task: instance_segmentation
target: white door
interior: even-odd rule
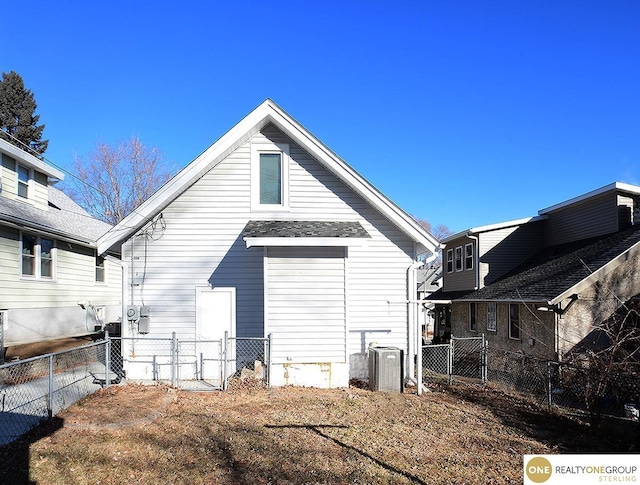
[[[196,287],[196,324],[197,354],[199,359],[202,363],[202,379],[217,379],[221,373],[220,351],[226,330],[230,338],[235,337],[236,317],[236,299],[235,288],[221,287]],[[234,361],[233,355],[228,355],[228,359]],[[229,370],[233,372],[234,368]]]

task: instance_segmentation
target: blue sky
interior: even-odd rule
[[[616,181],[640,184],[640,1],[624,1],[374,1],[162,1],[38,1],[5,3],[0,10],[3,18],[0,71],[17,71],[34,93],[49,144],[47,159],[72,171],[74,156],[87,157],[98,142],[116,143],[136,135],[148,147],[157,147],[175,172],[183,167],[269,96],[408,213],[455,230],[536,215],[538,210]]]

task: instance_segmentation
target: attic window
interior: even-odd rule
[[[29,192],[29,187],[30,179],[32,178],[30,169],[21,165],[18,165],[17,170],[18,178],[18,182],[17,195],[24,198],[28,198]]]
[[[288,185],[289,163],[289,145],[281,143],[254,143],[251,149],[252,209],[259,211],[288,209],[289,203],[289,189]]]
[[[260,204],[275,204],[280,205],[282,202],[282,157],[280,153],[259,153],[260,175],[259,185],[260,197]]]

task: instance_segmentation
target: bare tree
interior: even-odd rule
[[[433,227],[431,223],[425,219],[419,218],[414,219],[433,236],[439,241],[453,233],[447,226],[443,224],[439,224]],[[436,259],[430,264],[434,267],[440,267],[442,264],[442,255],[440,252],[436,257]]]
[[[114,146],[103,143],[97,143],[95,151],[85,160],[76,157],[75,164],[78,181],[74,182],[70,192],[75,201],[93,216],[110,224],[115,225],[132,212],[170,178],[170,173],[163,164],[161,155],[157,148],[146,148],[137,137],[133,137]]]
[[[606,407],[612,405],[612,400],[623,401],[617,405],[630,401],[636,404],[640,392],[638,376],[640,372],[640,302],[633,300],[623,303],[620,308],[604,322],[595,326],[588,343],[579,346],[565,358],[565,363],[570,366],[565,377],[582,391],[585,405],[589,414],[591,425],[596,426],[600,424],[602,415]]]
[[[440,241],[444,238],[452,234],[452,232],[447,226],[443,224],[439,224],[434,227],[428,220],[420,218],[416,218],[416,221],[432,235]]]

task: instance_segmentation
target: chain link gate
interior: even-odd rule
[[[425,379],[447,378],[449,385],[453,380],[453,376],[472,378],[486,382],[487,376],[487,342],[483,335],[479,337],[457,338],[452,336],[450,342],[446,344],[425,345],[421,347],[421,365],[417,366],[418,393],[421,394]]]

